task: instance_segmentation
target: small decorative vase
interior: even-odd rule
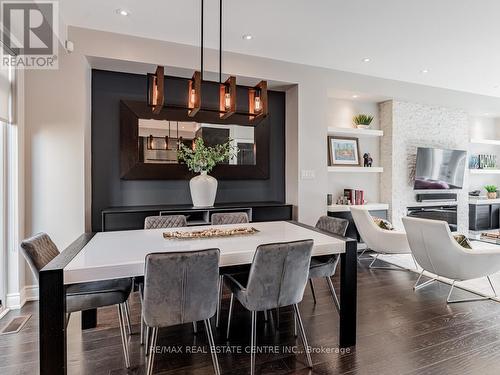
[[[194,208],[195,207],[212,207],[214,204],[217,190],[218,182],[214,177],[208,175],[206,171],[202,171],[198,176],[193,177],[190,181],[190,191]]]
[[[487,198],[490,199],[496,199],[497,197],[497,192],[487,192]]]
[[[360,124],[355,126],[359,129],[369,129],[370,127],[370,125],[364,125]]]

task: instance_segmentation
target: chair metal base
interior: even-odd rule
[[[446,302],[448,304],[456,303],[469,302],[482,301],[491,299],[493,297],[486,297],[482,296],[474,298],[462,299],[451,300],[450,298],[454,289],[456,280],[454,280],[451,285],[450,290],[447,297]],[[494,294],[494,298],[498,296],[489,276],[487,276],[487,279],[492,290]],[[473,292],[467,291],[469,292],[476,295],[478,294]]]
[[[407,269],[403,267],[396,265],[392,264],[391,266],[374,266],[374,263],[378,260],[378,256],[381,254],[376,254],[376,255],[373,259],[368,268],[370,269],[389,270],[407,271]]]
[[[340,304],[336,293],[332,282],[330,277],[325,277],[326,280],[330,290],[334,302],[335,307],[339,313],[340,311]],[[316,299],[314,286],[313,281],[312,279],[309,279],[309,283],[311,290],[313,298],[314,304],[316,304]]]
[[[431,284],[436,281],[438,281],[438,279],[432,278],[431,279],[419,284],[420,281],[423,275],[424,270],[422,269],[413,287],[414,292],[415,291],[425,287]]]
[[[149,345],[148,355],[147,360],[146,375],[152,375],[153,373],[154,361],[156,349],[158,333],[158,327],[151,327],[146,326],[146,332],[151,331],[151,336],[148,338],[149,334],[146,334],[146,341]],[[211,326],[210,319],[206,319],[204,322],[205,329],[207,336],[215,375],[220,375],[220,369],[216,352],[216,348]],[[193,322],[193,326],[194,324],[197,322]]]
[[[129,352],[128,343],[127,333],[125,325],[126,317],[126,310],[125,303],[117,305],[118,309],[118,313],[120,330],[123,350],[126,368],[130,368]]]

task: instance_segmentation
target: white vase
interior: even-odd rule
[[[214,204],[217,190],[218,182],[214,177],[208,175],[206,171],[202,171],[198,176],[193,177],[190,181],[190,189],[193,205],[195,207],[212,207]]]

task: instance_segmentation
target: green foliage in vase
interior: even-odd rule
[[[373,120],[374,117],[369,115],[361,114],[358,115],[353,117],[353,121],[355,125],[370,125]]]
[[[231,138],[225,143],[216,145],[212,147],[205,145],[202,138],[196,138],[194,142],[193,148],[190,148],[181,143],[177,155],[179,161],[184,161],[190,171],[197,173],[204,171],[208,173],[219,163],[227,161],[233,157],[238,153],[237,147],[233,146]]]
[[[484,187],[487,192],[492,193],[496,192],[497,191],[497,187],[494,185],[487,185]]]

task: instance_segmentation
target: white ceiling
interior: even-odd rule
[[[224,49],[235,52],[324,67],[433,86],[500,97],[500,49],[498,43],[500,32],[500,1],[495,0],[262,0],[224,0]],[[64,21],[71,25],[187,44],[200,45],[200,0],[60,0],[60,7]],[[205,44],[212,48],[218,48],[218,0],[205,0]],[[117,8],[129,10],[130,16],[124,17],[116,14]],[[241,37],[250,33],[254,38],[248,42]],[[368,63],[361,61],[367,57],[372,60]]]

